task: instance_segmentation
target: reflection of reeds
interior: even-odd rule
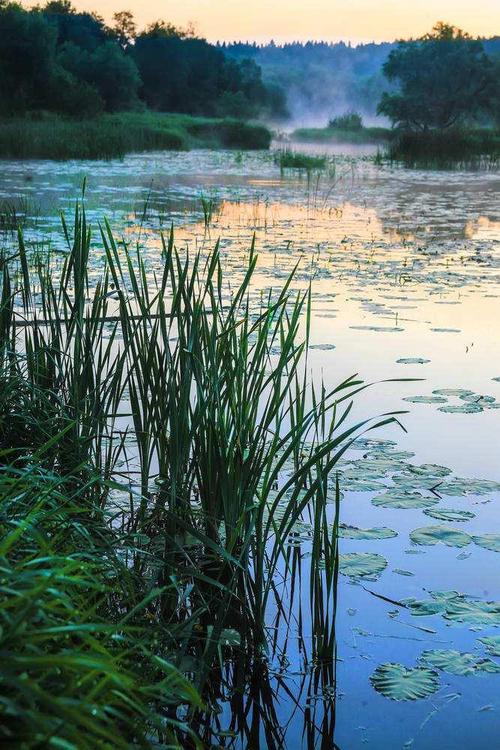
[[[141,253],[117,242],[106,222],[100,230],[105,257],[99,282],[91,284],[92,235],[83,210],[76,208],[73,228],[62,223],[69,252],[58,275],[39,258],[32,263],[20,233],[18,254],[4,261],[0,310],[1,379],[0,440],[16,475],[53,474],[58,492],[29,493],[15,511],[11,543],[2,553],[10,563],[30,556],[36,568],[45,563],[62,576],[60,586],[43,589],[49,611],[58,613],[56,631],[77,634],[64,643],[36,636],[38,581],[26,579],[26,609],[15,611],[27,627],[22,648],[36,652],[48,670],[28,676],[23,687],[14,680],[7,687],[28,735],[35,732],[39,714],[50,713],[51,733],[86,748],[87,725],[65,721],[64,700],[67,693],[76,707],[87,698],[87,683],[95,705],[87,731],[112,730],[125,745],[138,737],[165,737],[174,731],[187,747],[187,724],[200,729],[199,715],[180,711],[180,703],[196,703],[196,695],[182,676],[186,674],[207,700],[203,715],[207,718],[216,683],[213,670],[231,654],[252,666],[235,672],[242,693],[252,699],[251,673],[270,660],[297,621],[300,643],[307,628],[313,639],[308,659],[315,665],[313,689],[326,681],[334,689],[338,492],[329,490],[329,478],[348,445],[361,431],[393,420],[393,416],[347,425],[352,399],[365,385],[353,376],[329,392],[314,387],[306,378],[311,293],[292,293],[293,275],[255,309],[249,298],[256,257],[253,246],[240,284],[226,284],[217,246],[208,256],[180,256],[171,237],[162,239],[162,267],[151,276]],[[123,683],[120,694],[132,717],[133,728],[116,713],[102,707],[113,704],[108,692],[86,676],[71,681],[72,663],[61,657],[61,647],[70,658],[98,651],[113,661],[93,668],[107,685]],[[310,600],[307,610],[299,590],[301,561],[288,542],[297,523],[311,518]],[[90,566],[92,581],[82,573],[71,609],[63,607],[74,581],[65,581],[62,554]],[[276,620],[276,644],[268,652],[271,612]],[[34,711],[27,711],[25,701],[28,684]],[[17,573],[8,568],[6,574],[12,589]],[[163,679],[161,701],[153,686]],[[330,500],[335,510],[333,525],[327,511]],[[159,729],[164,711],[171,722]],[[25,544],[24,528],[35,536]],[[51,704],[36,691],[38,682]],[[171,721],[184,717],[177,731]],[[305,341],[297,341],[304,322]],[[269,722],[275,722],[268,697]],[[307,732],[318,731],[313,720]]]

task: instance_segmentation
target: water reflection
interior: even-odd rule
[[[298,263],[297,286],[312,289],[310,369],[328,388],[354,372],[379,384],[361,396],[352,414],[363,416],[402,408],[406,433],[392,428],[389,435],[417,466],[445,466],[458,477],[498,480],[499,410],[492,408],[470,413],[440,412],[441,403],[424,402],[435,390],[463,388],[500,401],[500,343],[496,324],[500,294],[500,180],[497,173],[419,172],[376,166],[367,158],[339,157],[335,173],[310,180],[289,174],[281,175],[268,154],[249,154],[238,160],[234,153],[194,152],[127,157],[124,161],[68,164],[4,162],[0,182],[0,197],[26,201],[36,209],[26,227],[27,239],[41,242],[58,223],[58,209],[71,210],[85,174],[89,176],[88,195],[89,216],[95,225],[104,213],[127,244],[140,237],[147,271],[153,277],[161,262],[159,235],[174,223],[179,247],[209,249],[221,237],[221,255],[229,275],[238,278],[254,233],[260,261],[251,300],[254,305]],[[478,638],[498,634],[497,623],[481,626],[481,632],[437,614],[419,619],[398,603],[410,597],[425,599],[428,591],[459,591],[483,601],[500,600],[497,553],[472,542],[462,550],[441,543],[418,547],[410,536],[416,529],[440,523],[418,508],[383,507],[371,501],[402,472],[407,478],[409,470],[388,463],[387,454],[374,459],[366,448],[362,464],[372,461],[370,475],[347,474],[341,521],[353,527],[394,530],[392,538],[342,538],[340,553],[374,553],[388,562],[376,581],[340,578],[337,604],[330,599],[323,610],[297,600],[299,577],[308,596],[310,576],[306,546],[300,535],[290,541],[290,569],[296,572],[286,582],[291,614],[276,608],[268,629],[269,651],[263,659],[235,658],[218,665],[206,701],[218,709],[212,722],[199,715],[195,720],[208,748],[336,748],[335,739],[344,750],[403,748],[495,747],[498,740],[498,674],[471,677],[441,673],[441,689],[433,699],[398,704],[375,692],[369,680],[379,663],[396,662],[414,668],[425,649],[438,648],[485,655]],[[459,526],[470,537],[499,532],[499,491],[486,495],[467,493],[443,498],[437,508],[469,513]],[[96,240],[91,269],[93,279],[99,280],[103,256]],[[325,659],[316,658],[321,649],[311,641],[314,633],[328,633]],[[426,379],[417,384],[378,381],[405,377]],[[298,626],[305,611],[313,613],[308,630]],[[202,196],[211,201],[210,217],[203,214]],[[402,398],[424,396],[424,401],[408,402]],[[410,491],[422,491],[415,478]]]

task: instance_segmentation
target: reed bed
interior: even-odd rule
[[[331,391],[309,381],[307,353],[310,321],[310,291],[293,292],[294,275],[255,305],[251,292],[257,257],[252,245],[240,282],[226,279],[218,246],[206,255],[177,252],[173,234],[162,238],[162,266],[151,275],[140,249],[116,240],[106,221],[93,233],[82,207],[76,206],[72,227],[62,220],[67,249],[61,265],[31,254],[19,229],[17,250],[1,256],[0,345],[0,448],[3,457],[0,472],[0,650],[3,658],[0,686],[0,741],[18,747],[197,747],[218,737],[216,705],[227,682],[237,725],[233,735],[250,742],[256,726],[248,727],[246,701],[257,701],[270,747],[282,747],[267,667],[279,647],[284,649],[296,623],[310,623],[311,639],[303,654],[312,666],[308,692],[335,681],[335,618],[337,593],[339,494],[334,467],[358,434],[395,420],[394,414],[354,423],[349,419],[353,399],[366,385],[350,376]],[[295,526],[305,518],[311,520],[311,563],[304,579],[297,547],[289,542]],[[303,714],[308,747],[318,742],[318,721],[309,709]],[[88,269],[92,253],[105,253],[97,283]],[[308,586],[309,596],[300,596],[301,584]],[[330,727],[334,714],[322,718]]]

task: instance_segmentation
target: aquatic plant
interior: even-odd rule
[[[326,156],[311,155],[287,149],[278,150],[274,155],[274,161],[280,168],[283,171],[287,169],[295,169],[308,172],[309,173],[314,170],[321,170],[325,168],[328,160]]]
[[[337,543],[340,491],[331,474],[353,440],[367,429],[393,422],[394,415],[348,424],[353,397],[366,387],[357,377],[349,377],[330,391],[307,380],[311,291],[292,292],[293,273],[281,289],[269,291],[257,309],[249,297],[257,257],[253,245],[240,279],[226,283],[218,247],[207,254],[180,255],[172,235],[162,238],[162,266],[151,273],[141,250],[117,241],[106,221],[100,228],[99,255],[105,254],[97,282],[89,271],[95,242],[84,211],[77,205],[72,228],[63,220],[67,251],[60,267],[27,251],[21,231],[17,253],[3,258],[0,306],[0,446],[11,465],[4,475],[37,476],[37,491],[19,505],[19,490],[3,493],[0,509],[8,529],[4,571],[7,587],[1,594],[3,612],[15,607],[2,632],[12,639],[21,620],[25,629],[22,648],[13,641],[12,665],[25,648],[36,654],[25,686],[14,666],[9,687],[0,686],[0,700],[25,712],[24,737],[44,731],[83,748],[95,735],[147,743],[169,738],[185,747],[190,729],[210,721],[210,709],[200,705],[198,693],[211,705],[218,687],[214,674],[228,655],[234,660],[234,677],[246,684],[278,646],[269,646],[269,633],[288,632],[293,621],[311,621],[312,640],[304,655],[322,671],[313,681],[334,685],[336,595],[339,565]],[[310,520],[310,602],[298,591],[295,528]],[[43,596],[40,605],[17,611],[20,601],[9,592],[24,585]],[[81,722],[61,722],[68,699]],[[370,573],[380,572],[386,563],[372,556]],[[82,704],[82,683],[96,705]],[[57,633],[69,633],[62,646],[52,638]],[[48,726],[37,723],[47,704]],[[8,730],[15,739],[17,722],[13,720]],[[45,621],[48,633],[34,625]]]

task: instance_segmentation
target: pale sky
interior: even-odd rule
[[[389,0],[81,0],[72,0],[79,9],[95,10],[109,22],[116,10],[132,10],[140,27],[160,17],[182,27],[193,21],[198,33],[212,41],[238,39],[264,41],[273,38],[277,41],[300,39],[350,40],[354,42],[391,40],[403,37],[418,36],[430,30],[436,21],[441,20],[454,24],[474,35],[492,36],[500,33],[500,0]]]

